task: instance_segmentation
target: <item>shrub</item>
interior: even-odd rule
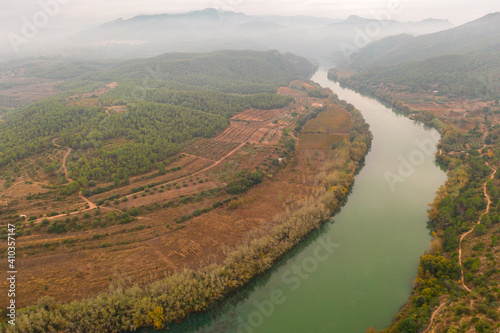
[[[136,207],[132,207],[129,211],[129,215],[131,216],[135,216],[134,217],[139,215],[139,213]]]
[[[244,192],[248,190],[253,186],[262,182],[264,175],[258,171],[250,173],[246,170],[242,170],[236,175],[235,179],[228,183],[226,188],[226,192],[230,194],[239,194]]]
[[[47,232],[51,233],[55,233],[59,234],[67,231],[67,224],[62,221],[54,221],[48,226],[47,231]]]
[[[474,227],[474,234],[477,236],[481,236],[487,233],[487,231],[486,226],[482,224],[479,224]]]

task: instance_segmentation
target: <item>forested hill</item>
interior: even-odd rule
[[[500,52],[500,12],[496,12],[485,16],[479,19],[451,29],[431,34],[414,37],[407,35],[386,38],[371,44],[353,56],[351,67],[358,69],[366,69],[371,67],[386,66],[391,66],[411,61],[420,61],[436,57],[459,54],[462,55],[474,55],[480,53]]]
[[[384,84],[395,84],[406,87],[415,92],[421,90],[427,93],[438,91],[440,95],[452,97],[457,96],[464,96],[470,98],[484,97],[490,99],[500,97],[500,87],[495,83],[500,81],[500,51],[482,54],[472,55],[451,55],[438,57],[420,61],[412,61],[390,67],[379,67],[366,69],[354,75],[345,81],[348,85],[361,90],[370,90]],[[330,77],[335,79],[335,72],[331,71]]]
[[[160,164],[179,151],[182,144],[192,139],[214,137],[228,127],[230,116],[249,108],[271,109],[283,107],[291,102],[292,98],[275,94],[279,86],[284,85],[297,78],[310,76],[316,67],[305,59],[289,54],[283,55],[274,51],[264,52],[242,51],[221,51],[207,54],[168,54],[152,59],[129,61],[104,70],[86,74],[65,82],[66,93],[47,99],[11,113],[0,124],[0,167],[12,165],[27,157],[42,153],[54,147],[52,140],[59,137],[59,144],[73,149],[77,154],[71,155],[68,164],[69,176],[79,182],[71,188],[86,187],[88,180],[126,182],[129,176],[163,168]],[[118,85],[100,96],[93,93],[95,89],[113,83]],[[120,111],[108,110],[111,105],[121,105]]]
[[[88,82],[104,82],[123,81],[158,87],[165,87],[176,90],[211,90],[232,93],[240,93],[247,94],[263,92],[276,92],[278,86],[287,85],[292,79],[309,77],[317,67],[304,58],[289,53],[281,54],[277,51],[260,52],[247,50],[248,51],[218,51],[207,53],[174,53],[162,55],[154,58],[134,60],[123,62],[113,68],[99,72],[95,72],[79,77],[75,83]]]
[[[399,36],[373,43],[352,58],[352,62],[347,66],[358,71],[355,75],[343,81],[352,87],[373,92],[381,84],[393,84],[408,87],[413,91],[421,89],[427,92],[438,91],[441,95],[454,96],[465,96],[471,98],[483,97],[496,98],[500,97],[500,87],[495,83],[500,81],[500,13],[494,13],[456,28],[433,34],[417,37]],[[335,71],[330,72],[331,78],[336,79]]]

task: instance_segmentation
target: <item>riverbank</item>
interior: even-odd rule
[[[238,291],[211,312],[192,316],[181,324],[170,326],[169,333],[184,333],[243,330],[256,333],[281,332],[363,332],[371,326],[386,327],[410,295],[414,278],[417,273],[418,257],[426,251],[432,238],[425,226],[427,205],[435,196],[435,191],[445,181],[446,175],[434,164],[435,140],[439,135],[435,130],[396,114],[376,101],[340,87],[327,79],[327,71],[319,70],[312,78],[313,82],[332,89],[341,99],[346,100],[360,109],[373,134],[372,146],[364,161],[364,166],[356,176],[356,180],[346,203],[335,217],[335,221],[327,221],[262,276],[254,278],[249,286]],[[425,155],[418,167],[410,174],[402,174],[404,180],[391,187],[385,177],[386,173],[398,174],[403,160],[413,160],[413,152]],[[432,149],[421,150],[419,143]],[[329,244],[329,252],[325,253],[324,244]]]
[[[499,122],[493,110],[496,101],[453,99],[454,105],[467,106],[462,112],[456,112],[456,107],[447,108],[442,105],[434,110],[420,110],[419,106],[431,104],[417,97],[405,96],[409,100],[413,98],[415,105],[406,103],[393,96],[390,88],[378,87],[364,87],[362,82],[344,78],[340,82],[354,89],[359,88],[405,113],[413,119],[419,120],[439,130],[442,136],[437,145],[439,151],[436,155],[437,159],[448,168],[448,178],[444,186],[439,189],[429,211],[429,216],[434,232],[434,239],[431,245],[431,252],[420,259],[419,269],[412,294],[391,325],[384,332],[390,333],[429,330],[445,331],[450,329],[456,332],[472,329],[482,332],[487,332],[498,325],[499,318],[496,306],[494,293],[498,290],[498,273],[494,266],[499,258],[495,250],[499,219],[498,206],[491,207],[491,203],[498,199],[499,180],[495,177],[498,163],[498,143],[494,139],[498,134],[498,128],[492,125]],[[329,72],[330,78],[337,79],[335,72]]]
[[[41,305],[21,312],[18,319],[18,328],[36,324],[43,330],[52,327],[58,331],[91,330],[109,331],[132,330],[144,326],[164,327],[172,322],[181,320],[190,313],[205,310],[231,292],[245,284],[254,276],[262,273],[332,215],[342,204],[354,179],[354,174],[360,161],[367,152],[371,138],[360,112],[350,107],[346,112],[352,116],[353,126],[358,130],[352,133],[351,141],[342,142],[334,149],[330,151],[330,147],[305,146],[303,160],[310,163],[312,150],[323,151],[327,162],[321,165],[313,164],[318,173],[313,183],[314,190],[307,200],[296,203],[294,209],[288,209],[273,219],[277,225],[266,235],[241,246],[220,265],[214,265],[198,271],[187,271],[156,282],[144,288],[119,286],[111,292],[102,294],[94,298],[62,305],[41,301]],[[300,157],[301,146],[314,143],[305,137],[300,139],[297,153]],[[342,103],[331,94],[330,101],[340,107],[348,107],[347,103]],[[119,313],[117,313],[116,304],[121,304]],[[81,317],[82,313],[86,313],[85,318]],[[40,318],[42,312],[44,320]],[[351,153],[355,158],[350,158]]]

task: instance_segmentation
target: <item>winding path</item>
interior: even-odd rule
[[[446,304],[446,299],[444,299],[439,307],[432,313],[430,321],[428,326],[427,327],[423,332],[423,333],[427,333],[431,327],[433,323],[435,317],[438,313]]]
[[[66,148],[67,150],[66,154],[64,155],[62,164],[61,168],[55,173],[61,172],[59,171],[64,170],[65,175],[66,179],[70,182],[73,181],[69,178],[68,177],[68,173],[66,165],[67,156],[68,157],[72,150],[72,148],[66,147],[64,147],[56,143],[56,141],[60,138],[54,138],[52,141],[53,144],[57,147],[62,148]]]
[[[491,175],[488,179],[483,185],[483,191],[485,196],[487,200],[487,207],[485,211],[479,218],[475,225],[475,226],[480,224],[481,222],[481,218],[486,214],[490,213],[491,199],[487,192],[487,188],[486,187],[488,180],[489,180],[493,179],[496,173],[497,169],[487,163],[485,163],[491,167],[493,171]],[[460,237],[459,248],[459,263],[461,270],[461,281],[464,288],[469,292],[471,292],[471,288],[470,290],[465,284],[464,277],[464,272],[462,262],[462,243],[465,237],[471,233],[472,231],[473,233],[474,228],[471,228],[470,230],[465,233]]]
[[[484,162],[493,170],[491,176],[484,182],[483,187],[483,191],[485,196],[487,200],[487,207],[484,213],[483,212],[474,226],[478,226],[481,222],[481,218],[486,214],[490,214],[491,199],[487,192],[486,186],[488,181],[494,179],[497,169],[497,168],[491,165],[487,162]],[[474,228],[472,228],[465,233],[461,235],[459,245],[459,263],[461,271],[461,281],[464,288],[466,290],[470,293],[472,291],[465,285],[464,276],[464,271],[462,263],[462,245],[464,238],[472,232],[473,232]],[[486,147],[485,139],[488,133],[487,129],[483,136],[483,147],[477,150],[480,152]]]
[[[487,206],[485,211],[479,218],[475,225],[480,225],[482,216],[490,212],[490,207],[492,202],[490,197],[487,192],[487,188],[486,188],[488,180],[494,179],[497,169],[497,168],[493,166],[486,162],[485,163],[492,168],[492,173],[490,177],[484,182],[483,187],[483,192],[487,200]],[[465,284],[464,275],[464,271],[462,263],[462,245],[464,238],[472,232],[473,232],[474,228],[470,228],[472,229],[461,235],[459,245],[459,263],[461,271],[461,283],[465,290],[470,293],[472,291]],[[427,333],[431,328],[435,318],[438,313],[446,304],[446,299],[444,299],[439,307],[432,313],[431,318],[429,324],[423,333]],[[485,141],[484,140],[487,134],[487,131],[483,136],[483,147],[478,150],[480,151],[486,147]]]
[[[55,173],[57,173],[64,169],[65,177],[70,183],[74,180],[68,177],[68,172],[66,164],[67,158],[73,149],[68,147],[64,147],[56,143],[56,141],[60,138],[53,138],[52,143],[57,147],[62,148],[66,148],[67,150],[66,154],[64,155],[61,168]],[[84,197],[81,191],[79,191],[78,196],[79,198],[85,202],[90,207],[83,210],[70,213],[69,215],[77,214],[83,212],[93,210],[98,207],[95,204],[88,199],[89,198]],[[50,220],[68,216],[68,214],[61,214],[51,217],[39,218],[36,223],[40,223],[42,219],[46,219]]]

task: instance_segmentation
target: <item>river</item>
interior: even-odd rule
[[[291,252],[266,274],[253,280],[249,286],[231,296],[214,310],[204,314],[192,316],[181,324],[172,326],[168,332],[184,332],[299,333],[305,332],[352,333],[363,332],[372,325],[380,329],[388,325],[409,296],[417,270],[419,258],[429,247],[431,237],[427,228],[427,205],[432,202],[437,189],[446,180],[446,175],[434,162],[435,145],[439,135],[436,131],[396,113],[375,100],[344,88],[327,79],[327,71],[321,68],[311,79],[324,87],[329,87],[341,98],[352,104],[361,111],[373,134],[372,148],[365,160],[365,164],[357,176],[351,193],[346,204],[338,214]]]

